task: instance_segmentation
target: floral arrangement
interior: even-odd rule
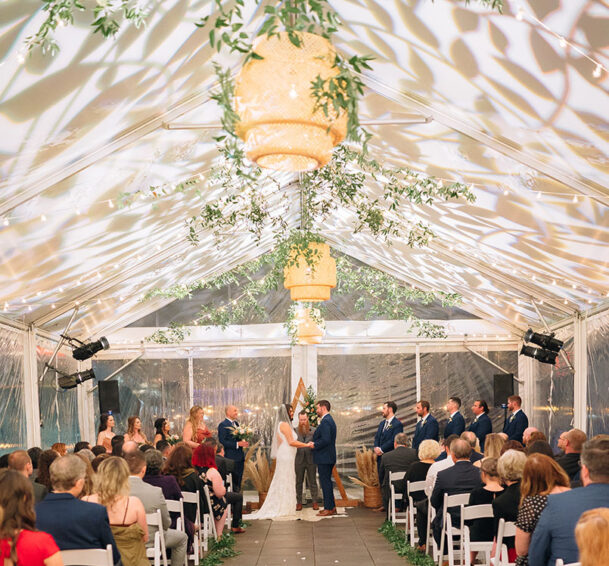
[[[316,400],[315,393],[312,386],[309,386],[304,397],[303,405],[303,409],[308,417],[309,423],[311,427],[318,427],[318,416],[316,412]]]
[[[254,435],[255,430],[248,425],[240,424],[240,425],[229,428],[233,437],[238,441],[242,441],[244,440],[250,442]]]

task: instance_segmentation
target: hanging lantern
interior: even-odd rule
[[[323,330],[311,317],[311,309],[305,308],[298,311],[296,315],[297,331],[298,344],[302,345],[311,344],[319,344],[322,342]]]
[[[302,47],[297,47],[290,42],[286,32],[270,38],[262,35],[254,45],[254,51],[264,59],[251,59],[240,71],[235,84],[235,110],[240,119],[236,127],[236,134],[245,142],[247,157],[261,167],[284,171],[305,171],[322,167],[331,160],[333,147],[346,137],[347,115],[342,112],[338,117],[332,108],[327,117],[322,110],[314,111],[315,101],[311,93],[311,83],[319,77],[326,79],[338,74],[338,68],[334,66],[336,51],[328,40],[315,34],[301,33]]]
[[[311,267],[302,255],[297,256],[295,263],[284,269],[284,287],[290,290],[292,301],[324,301],[330,299],[332,288],[336,287],[336,262],[330,255],[330,247],[324,243],[316,243],[310,242],[309,249],[315,252],[315,264]],[[296,251],[291,257],[295,257]]]

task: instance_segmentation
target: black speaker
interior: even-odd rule
[[[494,374],[494,406],[499,407],[503,404],[507,403],[507,398],[514,394],[514,377],[512,373],[502,374]]]
[[[100,413],[105,413],[110,412],[114,414],[116,413],[120,413],[119,390],[119,383],[115,380],[108,381],[102,381],[98,382]]]

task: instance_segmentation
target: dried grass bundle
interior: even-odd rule
[[[355,453],[358,478],[350,476],[348,477],[356,484],[365,487],[379,487],[379,480],[376,460],[377,462],[377,457],[373,450],[362,447],[362,450]]]
[[[270,463],[265,452],[258,446],[254,460],[253,455],[254,449],[258,443],[249,449],[245,459],[244,470],[244,479],[250,479],[256,490],[260,493],[268,492],[272,478]]]

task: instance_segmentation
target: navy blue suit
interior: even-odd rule
[[[566,563],[578,562],[578,549],[575,539],[574,532],[576,524],[583,513],[590,509],[602,507],[609,507],[609,484],[591,484],[586,487],[578,488],[563,493],[548,495],[547,504],[542,513],[532,536],[528,554],[529,558],[529,564],[536,566],[554,566],[559,557]]]
[[[374,441],[374,447],[379,447],[383,453],[391,452],[394,448],[394,440],[396,435],[403,432],[403,424],[395,417],[393,417],[388,428],[385,430],[386,420],[382,420],[379,424]],[[379,473],[379,477],[380,479],[381,456],[377,456],[377,469]]]
[[[240,490],[244,467],[244,463],[245,455],[242,447],[237,446],[237,441],[229,428],[238,425],[238,421],[232,421],[227,418],[218,425],[218,442],[224,446],[225,454],[226,458],[234,461],[234,468],[232,472],[233,478],[233,490],[239,492]]]
[[[424,424],[422,419],[416,425],[412,443],[412,449],[418,450],[419,445],[423,440],[430,439],[438,441],[439,439],[439,428],[437,420],[429,413]]]
[[[314,447],[313,452],[313,459],[318,468],[318,472],[323,494],[325,510],[332,510],[336,507],[333,492],[332,475],[332,471],[336,462],[336,425],[330,414],[326,414],[320,422],[313,436]]]
[[[528,427],[528,418],[521,409],[518,412],[510,416],[505,423],[503,430],[508,436],[508,440],[515,440],[522,443],[524,430]]]
[[[468,428],[468,431],[474,432],[474,433],[479,440],[480,445],[480,449],[483,453],[485,439],[488,434],[492,433],[492,423],[490,418],[487,413],[482,413],[472,422]]]
[[[455,434],[460,436],[465,429],[465,420],[460,412],[455,412],[454,416],[450,417],[445,427],[444,434],[444,439],[451,435]]]
[[[85,549],[90,549],[94,548],[105,549],[107,544],[112,544],[114,564],[120,562],[120,554],[116,546],[110,526],[106,508],[98,504],[79,500],[69,493],[56,493],[50,492],[44,500],[35,506],[36,520],[36,528],[52,535],[60,550]]]

